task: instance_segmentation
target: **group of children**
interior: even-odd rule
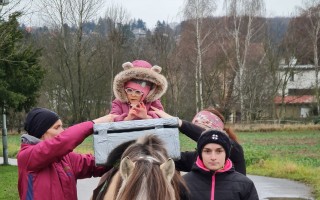
[[[115,76],[113,88],[115,96],[110,114],[93,120],[79,123],[64,130],[62,121],[58,115],[52,111],[44,108],[36,108],[30,111],[26,117],[24,130],[27,132],[21,136],[21,147],[17,155],[18,165],[18,187],[20,199],[60,199],[77,200],[77,179],[106,175],[111,170],[101,167],[95,166],[95,158],[90,154],[80,154],[73,151],[84,139],[93,133],[93,124],[98,123],[112,122],[131,120],[173,117],[163,111],[163,107],[159,99],[165,93],[168,86],[166,78],[160,74],[162,68],[141,60],[123,63],[124,70]],[[220,112],[213,109],[208,109],[200,112],[195,116],[192,123],[179,119],[179,131],[197,142],[197,150],[193,152],[181,152],[181,159],[175,161],[176,170],[190,172],[183,177],[190,192],[190,200],[205,199],[259,200],[258,194],[252,181],[246,176],[244,158],[242,149],[232,131],[224,127],[224,119]]]

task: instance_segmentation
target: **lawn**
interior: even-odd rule
[[[246,151],[245,152],[247,165],[253,164],[262,159],[263,160],[274,158],[286,159],[294,162],[298,164],[301,164],[309,166],[320,167],[320,154],[318,153],[320,148],[320,133],[317,129],[312,131],[278,131],[266,133],[267,132],[242,132],[238,133],[241,141],[240,141]]]
[[[320,130],[293,130],[290,131],[238,132],[239,139],[244,148],[247,167],[247,172],[251,174],[285,178],[300,181],[308,184],[312,187],[316,199],[320,199]],[[11,196],[2,197],[0,193],[0,199],[18,199],[17,193],[16,191],[17,171],[16,167],[0,166],[0,177],[2,191],[11,191],[13,192],[4,192]],[[15,157],[19,147],[20,139],[20,135],[9,135],[8,139],[9,153],[10,157]],[[196,149],[196,143],[183,135],[180,135],[181,150],[183,151]],[[74,151],[79,152],[89,152],[93,153],[92,137],[89,137]],[[1,150],[0,155],[3,154]]]
[[[320,130],[297,130],[295,131],[284,131],[262,132],[239,132],[238,134],[245,151],[245,155],[247,166],[247,171],[249,174],[253,174],[274,177],[285,178],[302,182],[308,184],[313,189],[313,193],[316,199],[320,199],[320,134]]]
[[[17,179],[18,181],[17,174],[17,166],[8,166],[0,165],[0,199],[3,200],[15,200],[19,199],[19,197],[17,189]]]

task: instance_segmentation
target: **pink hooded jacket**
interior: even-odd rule
[[[129,114],[130,107],[129,103],[124,103],[117,99],[113,100],[110,114],[115,114],[120,116],[115,117],[114,120],[115,122],[119,121],[123,121],[126,116],[127,118],[128,112]],[[159,118],[155,113],[151,112],[151,106],[155,107],[161,110],[163,110],[163,107],[159,99],[155,101],[151,102],[144,102],[147,110],[147,114],[153,118]]]
[[[127,95],[125,91],[125,87],[128,82],[134,80],[133,79],[146,81],[152,83],[151,89],[146,96],[143,97],[143,101],[145,105],[147,110],[147,114],[153,118],[159,118],[155,113],[149,112],[151,111],[150,107],[153,106],[163,111],[163,107],[159,99],[160,99],[167,89],[168,85],[166,78],[162,75],[160,73],[162,69],[161,67],[156,65],[152,66],[149,62],[142,60],[136,60],[132,62],[127,62],[122,65],[124,70],[117,74],[114,79],[113,86],[113,91],[116,98],[112,102],[110,114],[120,115],[114,119],[115,122],[119,121],[123,121],[126,116],[128,115],[130,107],[128,101]]]
[[[74,148],[80,144],[83,140],[93,132],[93,122],[83,122],[67,129],[54,138],[47,140],[40,140],[32,136],[25,134],[22,137],[22,141],[21,148],[17,156],[18,166],[18,187],[20,199],[25,200],[77,200],[77,188],[76,190],[77,179],[88,178],[94,176],[100,176],[106,171],[104,168],[95,166],[95,158],[90,154],[80,154],[72,152]]]

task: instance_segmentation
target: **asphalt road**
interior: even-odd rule
[[[248,175],[249,178],[253,180],[257,189],[259,196],[259,198],[264,200],[271,199],[275,200],[278,199],[297,199],[314,200],[313,196],[312,196],[310,187],[302,183],[285,179],[265,177],[252,175]],[[100,178],[90,178],[86,179],[78,180],[78,186],[77,184],[78,194],[78,200],[89,200],[91,196],[93,190],[97,185]],[[9,164],[13,165],[17,165],[16,159],[9,159]],[[4,158],[0,157],[0,164],[3,164],[3,159]]]
[[[306,185],[299,182],[284,179],[267,177],[251,175],[247,176],[254,182],[259,195],[259,199],[268,199],[272,198],[274,200],[279,199],[296,199],[296,200],[300,199],[304,199],[313,200],[314,199],[311,193],[311,191],[310,187],[306,186]]]
[[[295,199],[296,200],[300,199],[313,200],[310,187],[309,187],[304,184],[298,182],[285,179],[265,177],[261,176],[249,175],[247,176],[254,182],[260,198],[262,200],[266,200],[270,199],[275,200]],[[99,178],[92,178],[88,179],[78,180],[78,200],[89,200],[93,189],[98,185]]]

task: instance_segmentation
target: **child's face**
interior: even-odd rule
[[[128,101],[129,99],[130,104],[139,104],[141,101],[143,94],[141,91],[132,89],[133,88],[126,88],[125,90],[127,95]]]
[[[224,149],[221,145],[214,143],[210,143],[206,145],[205,145],[202,151],[202,157],[203,163],[206,167],[207,169],[215,171],[219,169],[223,168],[223,167],[225,163],[226,153]]]

